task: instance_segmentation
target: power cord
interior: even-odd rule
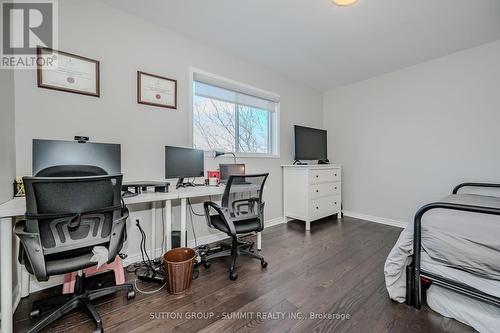
[[[140,246],[142,262],[138,262],[130,265],[125,269],[129,273],[134,273],[137,277],[134,282],[134,285],[137,291],[144,294],[151,294],[159,291],[166,286],[167,282],[164,282],[162,286],[158,289],[153,291],[144,291],[138,288],[137,283],[138,279],[145,281],[158,282],[162,281],[166,281],[167,277],[164,271],[162,264],[155,264],[150,258],[147,252],[146,245],[146,235],[140,224],[139,220],[137,218],[136,223],[141,235],[141,239]]]
[[[137,284],[138,279],[135,279],[134,282],[134,286],[137,291],[142,294],[153,294],[160,291],[166,286],[168,282],[165,282],[162,286],[155,290],[151,291],[145,291],[140,289]]]
[[[205,214],[200,214],[195,212],[193,208],[189,198],[187,199],[190,210],[193,215],[201,217],[205,217]]]
[[[193,219],[194,221],[193,215],[200,216],[205,216],[196,213],[193,208],[189,198],[187,200],[189,208],[190,216],[190,222],[194,238],[195,244],[195,248],[198,248],[198,245],[197,238],[194,226],[194,224]]]

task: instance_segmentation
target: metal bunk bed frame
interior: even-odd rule
[[[495,305],[500,307],[500,298],[489,295],[467,285],[462,283],[445,278],[441,276],[421,270],[421,220],[425,213],[433,209],[446,209],[471,212],[494,215],[500,215],[500,209],[487,207],[439,202],[426,205],[419,209],[414,218],[414,225],[413,260],[406,268],[406,304],[412,306],[417,309],[421,308],[423,296],[421,295],[427,290],[423,286],[427,287],[434,284],[473,298]],[[464,183],[455,187],[452,193],[457,194],[460,189],[466,187],[475,187],[500,188],[500,184],[480,183]]]

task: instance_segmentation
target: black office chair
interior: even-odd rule
[[[202,258],[205,267],[209,267],[209,261],[215,258],[222,257],[231,256],[230,275],[230,280],[236,280],[238,275],[235,266],[237,256],[243,255],[260,260],[262,268],[267,268],[267,263],[263,257],[250,251],[252,244],[242,243],[238,243],[238,235],[253,232],[261,232],[264,228],[264,203],[262,200],[262,195],[265,183],[269,173],[264,174],[260,174],[240,176],[230,176],[227,182],[220,206],[213,202],[204,202],[204,209],[207,222],[209,227],[217,229],[229,235],[232,239],[231,248],[208,255]],[[211,211],[215,211],[216,215],[211,215]]]
[[[29,332],[38,332],[72,310],[81,307],[85,308],[97,326],[94,332],[102,332],[102,320],[91,302],[97,299],[125,289],[129,300],[136,296],[132,285],[127,284],[92,290],[87,290],[85,274],[81,273],[84,268],[94,266],[98,263],[91,260],[94,246],[104,246],[108,251],[107,264],[114,261],[126,238],[125,227],[128,211],[121,199],[122,175],[108,175],[101,168],[89,166],[58,166],[43,170],[38,174],[46,177],[24,177],[27,210],[25,216],[26,220],[16,222],[15,231],[21,241],[19,260],[38,281],[47,281],[50,276],[78,271],[73,294],[66,294],[35,302],[29,318],[39,317],[41,307],[61,305],[58,309],[36,324]]]

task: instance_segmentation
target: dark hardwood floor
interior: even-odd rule
[[[199,279],[193,280],[190,290],[183,296],[169,295],[165,290],[152,294],[137,293],[136,300],[128,301],[123,293],[108,297],[97,303],[97,309],[103,319],[105,332],[351,332],[472,332],[470,328],[454,320],[442,317],[428,308],[418,311],[404,305],[390,301],[385,288],[383,272],[384,261],[402,229],[345,217],[341,220],[326,219],[313,223],[310,234],[304,234],[304,223],[294,221],[266,229],[263,235],[263,254],[269,263],[267,270],[261,270],[259,261],[243,257],[237,259],[239,278],[235,282],[228,280],[228,261],[224,259],[213,263],[209,270],[201,267]],[[92,332],[93,325],[84,312],[77,310],[52,325],[48,330],[55,332]],[[27,318],[32,301],[60,293],[61,287],[36,293],[22,300],[15,314],[15,332],[24,331],[33,323]],[[308,318],[311,312],[318,314],[331,314],[348,315],[349,319],[321,317],[313,319]],[[148,284],[138,282],[140,289],[148,289]],[[129,274],[127,278],[131,283],[136,276]],[[188,319],[189,316],[206,316],[198,319]],[[276,317],[264,319],[264,315]]]

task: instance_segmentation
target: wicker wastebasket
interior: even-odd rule
[[[186,291],[189,287],[191,283],[193,270],[196,254],[194,250],[189,248],[175,248],[166,252],[163,257],[164,261],[165,270],[167,274],[168,282],[167,286],[168,288],[168,292],[172,294],[180,294]]]

